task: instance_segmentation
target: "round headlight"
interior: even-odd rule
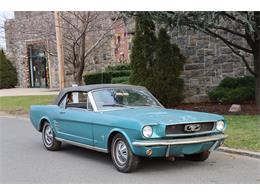
[[[225,125],[224,121],[217,121],[216,128],[217,130],[222,131],[223,130]]]
[[[142,130],[143,136],[147,138],[151,137],[153,133],[153,130],[151,126],[144,126]]]

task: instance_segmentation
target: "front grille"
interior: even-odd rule
[[[184,124],[170,125],[165,126],[167,127],[166,128],[165,134],[168,135],[173,135],[177,134],[175,135],[182,134],[189,134],[193,133],[204,132],[213,130],[214,126],[214,122],[205,122],[203,123]],[[185,125],[194,125],[193,124],[195,125],[199,124],[200,126],[200,130],[198,131],[185,131]]]

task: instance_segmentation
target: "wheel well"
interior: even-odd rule
[[[122,135],[119,131],[115,131],[113,132],[109,135],[108,142],[108,148],[107,146],[108,150],[108,154],[109,153],[111,152],[111,148],[112,142],[113,139],[116,134],[121,134]]]
[[[40,123],[39,130],[41,133],[42,131],[42,129],[45,122],[49,122],[48,121],[47,119],[42,119]]]

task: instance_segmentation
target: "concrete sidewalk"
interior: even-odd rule
[[[0,97],[9,96],[23,96],[40,95],[57,95],[59,93],[59,89],[55,89],[39,88],[14,88],[10,89],[1,89],[0,92]]]

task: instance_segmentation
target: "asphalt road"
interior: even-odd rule
[[[174,162],[163,159],[149,159],[143,160],[141,165],[137,172],[126,174],[121,173],[115,170],[108,154],[101,153],[69,145],[63,144],[61,151],[50,152],[44,149],[41,140],[41,134],[34,130],[29,121],[24,119],[0,117],[0,183],[139,183],[234,183],[260,183],[260,160],[248,157],[236,155],[215,151],[206,162],[193,162],[187,161],[182,158],[178,159]]]

